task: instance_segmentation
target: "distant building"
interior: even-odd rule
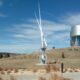
[[[13,57],[18,55],[20,54],[12,53],[4,52],[0,52],[0,58],[4,58]]]
[[[71,28],[70,37],[71,38],[70,42],[71,46],[80,46],[80,25],[77,25]]]

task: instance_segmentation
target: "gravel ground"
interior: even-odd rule
[[[63,76],[69,78],[73,79],[74,80],[80,80],[80,72],[76,72],[72,73],[63,73]]]
[[[38,78],[37,74],[32,74],[34,75],[20,75],[16,76],[16,80],[38,80]],[[80,72],[78,73],[79,72],[75,73],[77,72],[73,73],[63,73],[63,76],[67,78],[71,78],[73,80],[80,80]]]
[[[36,73],[32,73],[34,74],[17,74],[13,75],[14,79],[12,79],[10,75],[3,75],[0,77],[3,77],[3,80],[38,80],[40,75]],[[63,73],[63,76],[66,78],[71,78],[73,80],[80,80],[80,72],[76,72],[72,73],[66,72],[68,73]],[[48,77],[48,75],[45,76]]]

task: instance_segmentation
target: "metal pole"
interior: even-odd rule
[[[63,72],[64,66],[63,61],[61,64],[61,71],[63,74],[64,70]]]

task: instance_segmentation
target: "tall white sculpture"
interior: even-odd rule
[[[41,49],[40,60],[41,64],[46,64],[47,62],[47,56],[45,52],[46,48],[47,48],[47,44],[43,33],[42,28],[41,17],[40,8],[40,4],[38,8],[39,8],[39,20],[38,18],[35,13],[36,20],[38,24],[40,30],[41,38]]]

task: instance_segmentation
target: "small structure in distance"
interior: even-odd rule
[[[75,25],[77,26],[73,26],[71,29],[70,36],[71,39],[70,42],[71,46],[80,46],[80,25]]]

